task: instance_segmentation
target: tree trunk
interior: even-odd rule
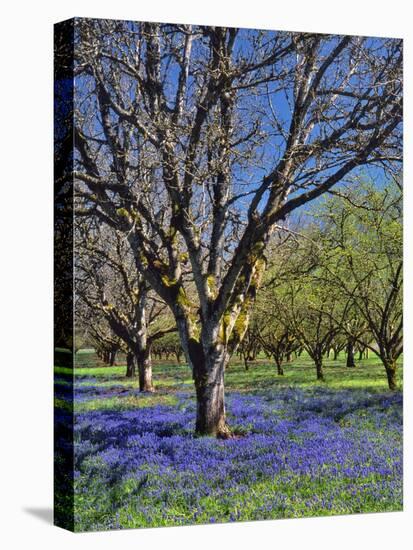
[[[177,308],[175,318],[184,353],[192,372],[196,394],[197,407],[196,411],[195,434],[199,436],[214,436],[220,438],[231,438],[231,431],[226,423],[224,381],[225,370],[229,363],[230,354],[227,345],[222,337],[222,324],[218,321],[207,320],[203,323],[200,331],[196,330],[192,321]],[[231,353],[235,353],[239,350],[234,348]]]
[[[136,362],[135,355],[132,351],[128,351],[127,356],[127,364],[126,377],[130,378],[135,376],[136,374]]]
[[[333,352],[333,360],[336,361],[337,361],[339,353],[340,352],[336,349],[334,349]]]
[[[317,376],[317,380],[322,381],[324,382],[325,380],[323,368],[322,360],[321,358],[317,358],[315,361],[316,371]]]
[[[110,366],[114,366],[115,365],[117,350],[112,350],[110,353]]]
[[[244,356],[244,366],[246,371],[250,370],[249,369],[248,357],[246,356]]]
[[[277,369],[277,373],[279,376],[283,376],[284,375],[284,371],[283,368],[282,363],[279,359],[275,358],[275,361]]]
[[[196,426],[195,430],[198,435],[212,435],[223,438],[228,437],[230,433],[226,422],[224,396],[224,386],[223,373],[216,373],[217,379],[212,383],[207,382],[205,383],[198,382],[196,385],[197,405]]]
[[[201,350],[201,345],[198,344],[199,355],[192,361],[197,401],[196,423],[195,430],[197,435],[213,435],[217,437],[224,438],[230,437],[231,433],[226,421],[224,395],[224,376],[225,368],[229,361],[229,357],[226,351],[219,345],[209,348],[208,354],[204,354]]]
[[[386,372],[388,383],[389,388],[392,392],[393,391],[397,390],[397,374],[396,376],[397,366],[395,361],[388,360],[390,361],[384,361],[384,364]]]
[[[137,358],[138,362],[139,386],[139,392],[154,392],[155,390],[152,381],[152,366],[150,350],[147,348],[139,353]]]
[[[292,354],[291,352],[287,352],[286,355],[286,360],[288,363],[292,361]]]
[[[347,342],[346,350],[347,356],[346,366],[350,368],[352,368],[356,367],[354,356],[354,340],[350,337]]]

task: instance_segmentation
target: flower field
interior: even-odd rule
[[[154,380],[157,390],[155,394],[138,394],[135,381],[124,378],[124,367],[76,369],[75,387],[75,529],[80,531],[255,520],[402,510],[402,393],[387,391],[384,370],[375,359],[365,360],[355,369],[347,369],[341,361],[327,363],[325,384],[316,383],[314,370],[308,359],[303,358],[286,367],[285,377],[277,377],[273,365],[262,362],[245,372],[241,366],[231,365],[226,375],[227,389],[226,405],[228,421],[237,436],[227,440],[194,436],[195,398],[189,371],[185,366],[159,365],[154,367]],[[67,371],[58,368],[58,393],[56,405],[62,416],[70,388]]]

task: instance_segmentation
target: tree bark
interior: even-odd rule
[[[354,355],[354,340],[350,337],[347,342],[346,350],[347,356],[346,366],[349,368],[353,368],[356,367]]]
[[[136,360],[135,355],[132,351],[128,351],[127,356],[127,365],[126,376],[127,378],[131,378],[135,376],[136,374]]]
[[[392,392],[393,391],[397,390],[397,366],[395,361],[388,360],[390,361],[384,361],[384,364],[386,372],[388,383],[389,388]]]
[[[248,357],[246,356],[244,356],[244,366],[246,371],[250,370],[249,369]]]
[[[284,371],[281,360],[275,359],[275,361],[277,368],[277,373],[279,376],[283,376],[284,375]]]
[[[322,360],[321,358],[317,358],[315,361],[316,371],[317,376],[317,380],[325,382],[325,378],[323,368]]]
[[[146,349],[138,353],[137,359],[138,363],[139,385],[139,392],[154,392],[155,390],[152,381],[152,366],[150,350]]]
[[[194,378],[197,401],[196,423],[195,430],[197,435],[211,435],[222,438],[228,438],[231,434],[230,430],[226,422],[225,407],[224,376],[225,368],[229,361],[229,357],[225,349],[220,349],[224,346],[218,345],[214,348],[210,347],[207,354],[201,352],[199,357],[196,358],[193,365],[194,371]]]
[[[110,353],[110,366],[114,366],[116,361],[116,358],[117,350],[112,350]]]

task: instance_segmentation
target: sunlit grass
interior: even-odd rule
[[[162,526],[402,510],[402,453],[401,396],[388,391],[385,370],[376,356],[360,361],[354,369],[346,368],[344,353],[337,361],[325,360],[325,383],[317,382],[314,364],[305,354],[284,366],[284,376],[277,376],[275,364],[261,356],[247,371],[239,360],[233,360],[226,373],[227,415],[230,426],[241,436],[240,440],[224,442],[209,438],[193,438],[196,407],[194,386],[189,366],[155,362],[153,369],[154,393],[139,393],[137,378],[126,378],[126,365],[92,367],[95,355],[85,352],[80,363],[84,366],[73,369],[57,367],[55,407],[64,414],[74,406],[76,417],[75,525],[77,531],[103,529]],[[400,362],[398,373],[399,386],[402,387],[402,366]]]
[[[123,397],[118,396],[116,397],[91,399],[84,401],[75,401],[74,406],[75,413],[81,413],[93,411],[118,411],[133,410],[138,408],[151,407],[157,405],[175,405],[178,401],[174,395],[164,395],[153,393],[154,394],[130,395]]]
[[[311,359],[304,352],[300,357],[296,358],[290,363],[284,363],[284,376],[277,376],[276,368],[272,361],[261,357],[257,362],[251,362],[249,370],[245,370],[244,366],[236,359],[232,361],[226,373],[226,387],[241,390],[249,387],[253,389],[257,382],[267,385],[291,384],[308,385],[318,384],[315,378],[315,368]],[[368,358],[357,362],[357,368],[346,368],[345,363],[345,355],[341,353],[338,360],[325,359],[324,366],[327,387],[348,388],[366,387],[379,389],[385,387],[387,383],[384,368],[378,357],[373,354]],[[94,354],[83,353],[83,357],[89,357],[87,361],[78,361],[79,366],[73,370],[62,367],[55,367],[55,373],[69,375],[75,374],[77,383],[87,385],[101,384],[109,386],[115,382],[126,387],[133,387],[135,381],[125,378],[126,365],[92,367],[79,365],[92,362]],[[181,384],[193,384],[191,373],[187,365],[179,365],[169,362],[163,362],[159,363],[155,361],[153,369],[154,375],[154,384],[158,383],[162,387],[172,388]],[[398,374],[400,384],[402,384],[402,360],[400,360]],[[95,380],[85,380],[91,377]]]

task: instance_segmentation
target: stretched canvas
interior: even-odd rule
[[[402,39],[336,35],[180,24],[75,18],[55,25],[55,525],[74,531],[86,531],[215,523],[402,510]]]

